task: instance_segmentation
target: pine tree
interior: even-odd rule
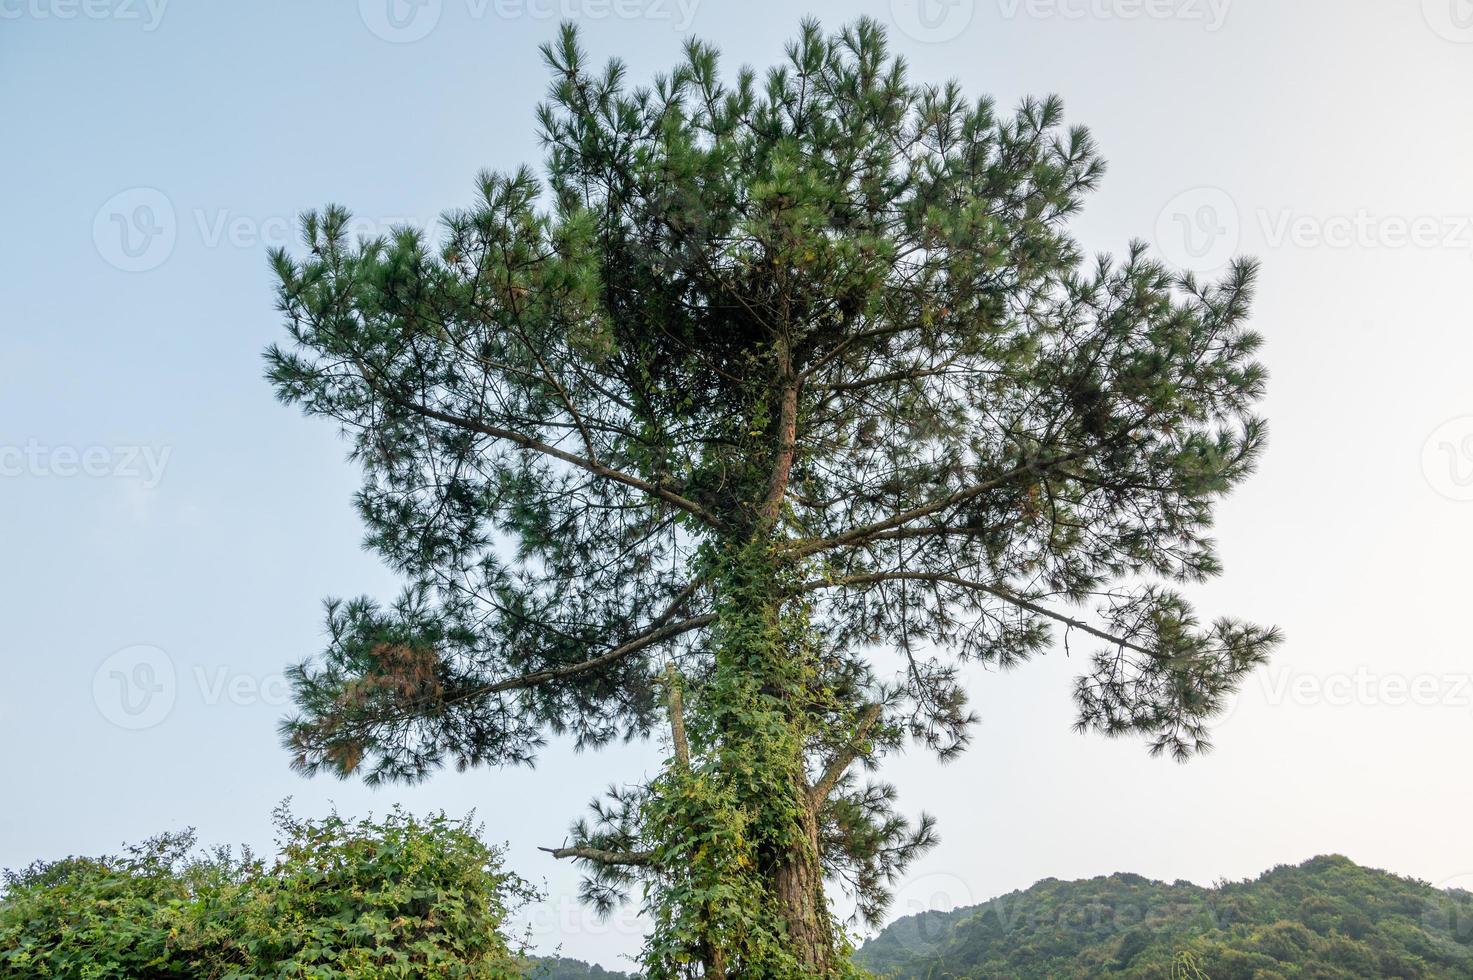
[[[449,761],[460,768],[531,763],[549,733],[588,747],[656,733],[669,741],[669,763],[649,784],[613,788],[554,854],[586,866],[584,897],[605,909],[639,885],[654,926],[644,957],[649,977],[845,977],[854,971],[824,884],[842,886],[869,920],[883,914],[888,883],[935,838],[931,820],[900,817],[889,785],[859,775],[912,740],[945,757],[964,749],[973,720],[958,670],[964,662],[1009,667],[1076,633],[1098,649],[1076,687],[1080,729],[1145,736],[1154,751],[1184,758],[1206,746],[1206,724],[1277,639],[1275,631],[1227,619],[1203,624],[1175,586],[1219,573],[1209,530],[1214,502],[1250,472],[1265,435],[1253,409],[1265,382],[1246,319],[1256,269],[1241,261],[1215,284],[1171,273],[1135,243],[1121,260],[1085,258],[1066,226],[1104,170],[1087,131],[1063,128],[1058,100],[1026,101],[1013,114],[911,78],[867,19],[831,36],[807,22],[777,68],[723,78],[714,48],[692,40],[679,67],[645,87],[630,86],[620,62],[592,69],[571,26],[543,51],[554,82],[538,115],[547,171],[481,175],[475,205],[446,215],[438,236],[407,228],[373,241],[348,241],[348,212],[334,206],[303,218],[308,255],[273,254],[290,342],[267,352],[279,396],[342,425],[365,476],[358,502],[371,546],[408,584],[394,603],[329,601],[327,652],[293,670],[298,713],[282,726],[299,768],[379,781],[420,779]]]

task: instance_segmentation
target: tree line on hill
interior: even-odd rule
[[[1202,887],[1186,882],[1167,884],[1127,873],[1068,883],[1052,879],[977,906],[946,912],[927,912],[897,921],[863,946],[856,958],[874,973],[899,980],[1049,980],[1106,976],[1132,980],[1283,980],[1291,978],[1473,978],[1473,893],[1436,889],[1425,883],[1358,866],[1344,857],[1326,855],[1297,866],[1280,866],[1254,880]]]

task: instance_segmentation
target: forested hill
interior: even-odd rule
[[[527,963],[527,980],[636,980],[633,974],[608,970],[599,966],[572,959],[553,957],[538,957]]]
[[[1127,873],[1068,883],[1052,879],[977,906],[946,913],[926,913],[897,921],[863,946],[858,959],[868,970],[900,980],[958,980],[1110,977],[1203,980],[1274,980],[1278,978],[1473,978],[1473,893],[1438,890],[1424,883],[1359,866],[1342,856],[1317,857],[1299,866],[1281,866],[1253,880],[1206,888],[1185,882],[1166,884]]]

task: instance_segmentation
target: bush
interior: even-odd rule
[[[192,833],[157,837],[114,857],[66,859],[7,874],[0,904],[0,976],[76,980],[311,978],[491,980],[521,976],[520,961],[501,932],[509,909],[533,896],[525,882],[501,869],[502,853],[484,844],[470,823],[437,815],[421,821],[396,809],[382,821],[348,822],[336,816],[316,821],[295,818],[283,808],[276,813],[281,855],[270,864],[246,852],[237,858],[226,850],[198,855]]]

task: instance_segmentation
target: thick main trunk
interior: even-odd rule
[[[818,848],[818,826],[816,816],[806,802],[802,811],[802,836],[796,847],[779,861],[772,876],[772,888],[777,906],[782,912],[793,953],[806,971],[817,977],[828,976],[833,968],[834,948],[831,921],[824,892]]]
[[[726,977],[832,977],[839,973],[832,918],[824,894],[818,817],[806,765],[806,747],[810,738],[813,666],[808,660],[814,648],[807,623],[795,610],[784,611],[781,573],[766,542],[756,539],[730,554],[719,581],[716,668],[706,706],[712,720],[714,774],[744,823],[743,836],[750,849],[732,873],[747,882],[754,905],[770,931],[765,948],[779,954],[770,961],[755,947],[745,947],[750,960],[735,955],[722,967],[710,954],[721,949],[728,937],[718,935],[704,957],[708,975]]]

